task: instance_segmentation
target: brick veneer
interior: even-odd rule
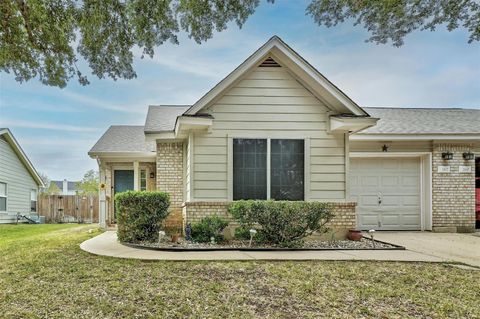
[[[433,144],[432,187],[432,203],[433,231],[466,232],[473,231],[475,223],[475,160],[465,161],[462,154],[471,150],[471,145],[465,144],[448,144]],[[454,156],[452,160],[446,161],[442,160],[442,153],[448,151],[452,152]],[[452,172],[448,173],[438,173],[438,166],[449,165]],[[459,165],[466,166],[472,166],[471,173],[459,173]]]
[[[170,227],[182,227],[182,214],[183,192],[183,142],[159,142],[157,145],[156,171],[157,170],[156,182],[157,190],[164,191],[169,193],[171,202],[170,209],[170,213],[165,222],[165,226]]]
[[[183,204],[183,221],[185,226],[188,223],[195,223],[208,216],[216,215],[225,219],[231,222],[233,221],[230,215],[228,214],[227,209],[229,202],[202,202],[187,202]],[[328,225],[329,227],[346,234],[346,230],[352,228],[356,228],[356,215],[355,210],[357,203],[355,202],[349,202],[347,203],[331,203],[335,216]]]

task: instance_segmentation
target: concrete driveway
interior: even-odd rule
[[[480,267],[480,233],[470,234],[444,233],[422,232],[388,232],[380,231],[375,233],[375,239],[399,245],[404,246],[409,250],[451,261],[460,262],[470,265]]]

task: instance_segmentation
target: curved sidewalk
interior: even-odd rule
[[[433,256],[407,250],[380,250],[376,251],[372,250],[364,251],[345,250],[317,251],[215,251],[193,252],[181,252],[161,251],[138,249],[125,246],[119,243],[115,231],[107,231],[99,235],[84,242],[80,245],[81,249],[90,253],[98,255],[122,258],[153,260],[169,260],[176,261],[199,260],[365,260],[388,261],[409,261],[432,262],[445,262],[445,259]]]

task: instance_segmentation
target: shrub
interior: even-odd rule
[[[303,244],[303,239],[314,232],[324,232],[326,229],[325,225],[334,216],[329,205],[324,203],[316,202],[290,201],[276,201],[270,200],[266,201],[256,200],[242,200],[234,202],[229,206],[228,211],[240,225],[239,236],[246,236],[245,231],[253,228],[257,229],[256,241],[287,247],[299,246]]]
[[[158,239],[158,235],[162,222],[168,216],[168,209],[170,202],[168,194],[163,192],[137,191],[126,191],[115,195],[118,239],[123,242],[154,241]]]
[[[193,240],[197,242],[210,242],[212,237],[214,237],[216,242],[222,242],[224,239],[222,232],[228,225],[228,222],[221,218],[217,216],[204,217],[201,221],[197,223],[192,225],[192,231],[191,235]]]

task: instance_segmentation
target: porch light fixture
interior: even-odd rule
[[[474,153],[470,152],[466,152],[464,153],[463,154],[463,158],[468,161],[469,160],[473,160],[475,157]]]
[[[153,172],[150,173],[150,178],[154,178],[155,177],[155,173]]]
[[[453,158],[453,153],[452,153],[449,151],[442,153],[442,159],[445,160],[452,160]]]

